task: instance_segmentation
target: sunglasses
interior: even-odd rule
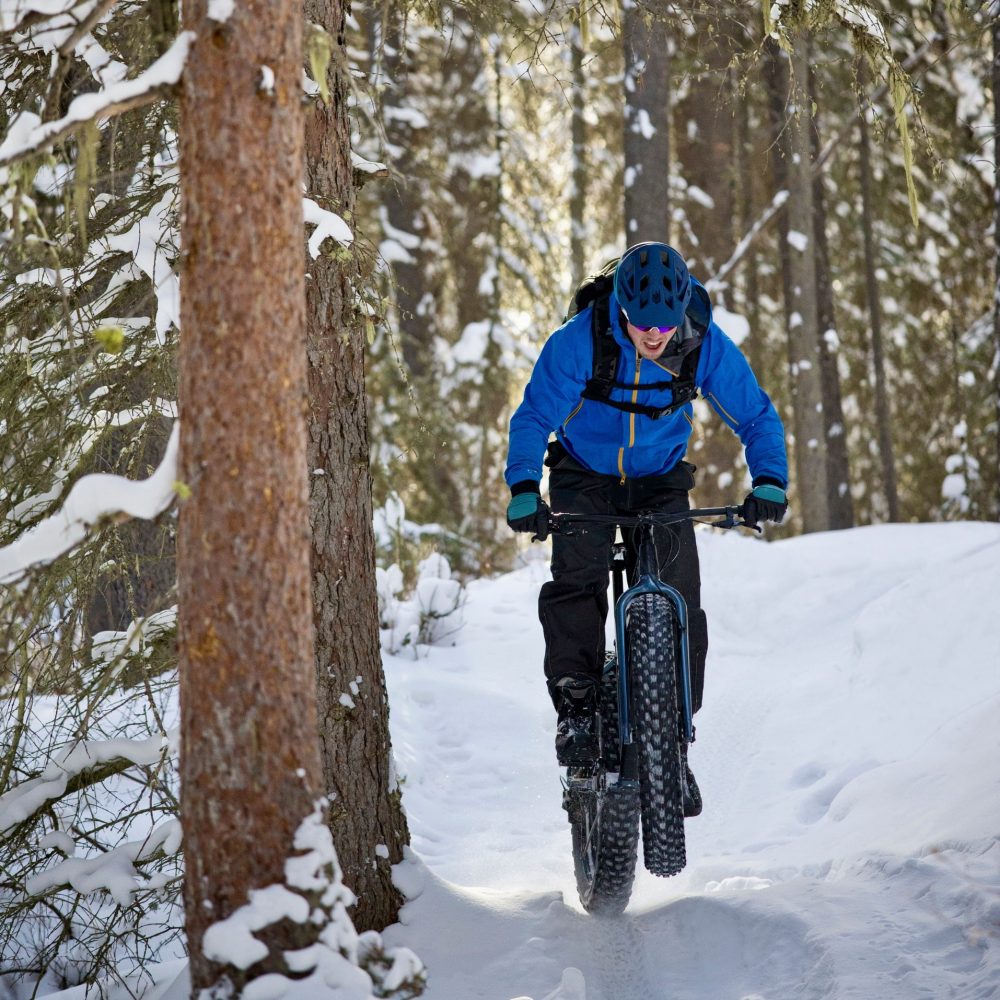
[[[654,332],[664,335],[672,334],[678,328],[675,326],[657,326],[644,327],[638,326],[634,327],[642,334]]]

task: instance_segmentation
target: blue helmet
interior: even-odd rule
[[[638,327],[681,326],[692,292],[690,275],[683,257],[675,250],[662,242],[646,242],[630,247],[620,259],[614,274],[614,293],[629,322]]]

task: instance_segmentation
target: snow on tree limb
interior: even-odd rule
[[[35,24],[60,15],[68,14],[81,4],[81,0],[3,0],[0,4],[0,34],[10,34],[19,30],[25,30]]]
[[[105,780],[110,775],[120,773],[134,766],[152,766],[159,762],[163,755],[176,749],[177,733],[175,729],[166,735],[157,734],[143,740],[127,739],[81,742],[71,747],[60,759],[51,761],[40,775],[18,784],[0,797],[0,833],[6,833],[70,791]]]
[[[171,95],[179,81],[194,33],[182,32],[163,56],[134,79],[120,82],[93,93],[83,94],[74,99],[64,117],[55,121],[42,123],[34,112],[22,112],[11,124],[6,138],[0,146],[0,167],[6,166],[46,150],[87,122],[112,116],[154,103]]]
[[[328,237],[346,246],[353,242],[353,235],[348,225],[342,217],[333,212],[322,208],[313,200],[306,197],[303,201],[304,220],[307,224],[311,224],[317,227],[308,241],[308,248],[312,259],[318,258],[322,242]]]
[[[86,538],[94,524],[104,517],[118,515],[152,520],[169,507],[175,495],[179,424],[175,422],[163,460],[155,472],[146,480],[137,482],[111,474],[92,474],[83,477],[74,485],[61,509],[32,528],[9,545],[0,549],[0,584],[8,584],[17,580],[32,566],[49,563],[72,549]]]

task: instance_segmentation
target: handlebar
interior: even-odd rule
[[[712,527],[727,529],[746,527],[761,533],[762,529],[759,524],[746,521],[743,504],[723,507],[699,508],[673,512],[643,512],[633,515],[612,515],[550,511],[548,517],[548,533],[559,533],[566,535],[586,532],[589,527],[632,527],[666,525],[689,520],[707,524]],[[703,518],[720,518],[708,522]]]

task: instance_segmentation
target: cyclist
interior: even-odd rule
[[[545,342],[511,423],[505,479],[512,493],[506,518],[511,529],[547,537],[549,509],[540,496],[543,455],[550,470],[549,491],[552,508],[561,512],[632,514],[642,510],[670,512],[689,508],[688,493],[694,485],[695,466],[683,460],[693,425],[692,400],[698,389],[742,441],[753,484],[744,506],[747,521],[781,521],[786,511],[787,459],[782,422],[742,353],[712,319],[708,292],[692,277],[682,256],[667,244],[650,242],[629,247],[616,266],[610,290],[564,323]],[[612,529],[553,535],[552,578],[539,591],[539,613],[546,644],[544,668],[549,691],[558,714],[556,749],[560,765],[584,765],[596,759],[598,747],[595,720],[598,684],[603,664]],[[689,637],[694,711],[701,706],[708,635],[700,598],[700,571],[693,524],[685,522],[654,530],[660,578],[680,591],[689,607]],[[626,569],[633,580],[636,560],[636,531],[626,531]]]

